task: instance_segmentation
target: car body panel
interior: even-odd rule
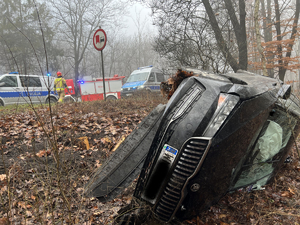
[[[234,169],[254,147],[264,125],[269,118],[276,105],[278,92],[281,85],[281,81],[242,71],[234,74],[225,74],[220,77],[206,73],[201,74],[197,77],[187,78],[176,91],[170,100],[166,109],[162,123],[151,146],[135,190],[134,196],[151,204],[155,214],[160,220],[168,222],[175,216],[182,219],[191,218],[218,201],[228,190],[234,190],[232,182]],[[218,97],[223,93],[238,96],[239,100],[226,119],[216,132],[208,134],[207,130],[213,119],[218,106]],[[181,116],[174,120],[174,113],[180,105],[180,101],[185,101],[188,90],[193,89],[193,83],[201,83],[203,92],[195,99],[195,103],[186,108]],[[166,145],[179,151],[171,163],[161,155],[166,155],[163,150]],[[246,185],[255,183],[254,180]],[[158,186],[157,181],[161,181]]]
[[[57,101],[57,95],[54,94],[53,89],[54,81],[54,77],[43,76],[33,75],[9,74],[5,74],[0,76],[0,83],[8,78],[12,78],[16,81],[15,85],[7,83],[1,86],[0,87],[0,97],[4,105],[16,104],[37,103],[45,103],[48,97],[54,97]]]
[[[271,181],[279,169],[290,149],[293,142],[293,137],[299,134],[300,101],[289,94],[290,87],[283,87],[282,81],[243,71],[221,75],[193,69],[194,76],[190,77],[183,80],[168,102],[161,117],[161,121],[153,138],[142,168],[139,167],[140,174],[133,196],[150,205],[157,218],[164,222],[170,222],[175,216],[179,219],[190,219],[217,202],[224,195],[229,191],[248,186],[257,188]],[[277,141],[277,148],[267,147],[261,143]],[[255,170],[260,170],[258,177],[252,174]],[[121,155],[123,151],[115,150]],[[118,169],[111,165],[111,169]],[[143,143],[140,139],[136,142]],[[274,126],[276,130],[272,131]]]

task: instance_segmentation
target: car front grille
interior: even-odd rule
[[[163,120],[161,125],[164,129],[159,132],[158,140],[163,140],[160,142],[156,143],[155,149],[162,149],[165,144],[166,144],[166,140],[169,140],[176,128],[179,122],[181,122],[188,113],[193,107],[196,102],[198,101],[205,89],[201,84],[197,83],[191,86],[188,90],[182,97],[179,102],[177,102],[173,109],[169,112],[167,117]],[[149,175],[154,158],[155,160],[155,155],[158,151],[152,151],[147,157],[146,161],[151,160],[152,162],[148,164],[144,171],[141,172],[140,177],[141,177],[137,185],[135,196],[139,198],[142,196],[142,192],[145,187],[146,178],[145,174]],[[182,113],[183,110],[186,113]]]
[[[136,88],[123,88],[122,92],[132,92],[136,90]]]
[[[167,222],[173,217],[177,210],[183,199],[183,191],[189,179],[190,179],[197,173],[201,166],[209,148],[211,139],[209,138],[192,138],[187,141],[184,145],[178,160],[174,168],[173,172],[169,181],[166,186],[160,199],[157,204],[155,211],[156,216],[161,220]]]

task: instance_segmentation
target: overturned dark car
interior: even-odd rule
[[[149,204],[156,217],[161,221],[168,222],[175,217],[181,220],[192,218],[218,201],[227,192],[246,187],[250,189],[259,189],[264,185],[271,182],[285,160],[299,132],[300,101],[291,92],[291,87],[277,80],[244,71],[220,75],[210,73],[197,70],[191,70],[195,76],[184,79],[171,97],[167,105],[160,105],[142,121],[138,128],[123,142],[110,158],[94,176],[87,185],[85,190],[86,196],[93,196],[104,202],[111,200],[119,194],[135,179],[140,175],[133,195],[138,199]]]

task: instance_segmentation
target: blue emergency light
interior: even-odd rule
[[[49,73],[47,73],[47,76],[51,76],[51,74]]]
[[[84,84],[84,81],[82,80],[78,80],[78,83],[83,84]]]
[[[11,72],[8,74],[18,74],[18,72]]]
[[[138,67],[138,70],[145,69],[145,68],[149,68],[153,67],[153,65],[149,65],[149,66],[142,67]]]

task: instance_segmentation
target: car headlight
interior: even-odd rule
[[[146,87],[143,85],[139,86],[138,85],[137,89],[144,89]]]
[[[121,88],[121,91],[123,91],[123,88]]]
[[[234,108],[238,102],[239,101],[239,97],[235,95],[233,95],[221,93],[218,100],[218,105],[216,110],[212,118],[212,119],[204,133],[204,136],[207,137],[213,137],[215,134],[219,129],[226,119],[230,113]]]

